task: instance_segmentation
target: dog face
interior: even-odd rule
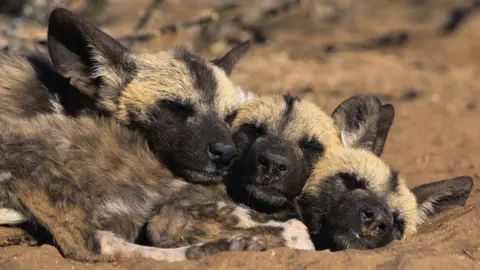
[[[331,117],[326,114],[311,102],[287,95],[275,95],[255,98],[239,106],[229,121],[232,127],[233,139],[239,151],[239,157],[232,166],[228,177],[227,184],[230,195],[236,200],[247,204],[254,209],[265,212],[273,212],[283,208],[288,201],[293,199],[300,193],[305,182],[308,178],[315,163],[333,148],[342,145]]]
[[[103,114],[112,116],[125,125],[141,132],[147,140],[151,148],[157,155],[173,172],[189,181],[207,183],[220,181],[236,154],[236,150],[231,139],[231,132],[224,119],[237,102],[237,94],[234,86],[228,77],[237,62],[249,48],[250,42],[241,43],[221,58],[211,61],[207,61],[181,47],[153,54],[134,55],[118,42],[95,27],[67,10],[59,8],[52,12],[49,23],[48,36],[48,46],[52,61],[58,73],[70,80],[70,84],[92,99],[97,110]]]
[[[343,128],[341,133],[342,143],[353,147],[336,148],[329,156],[318,161],[300,196],[295,201],[297,211],[309,229],[317,249],[339,250],[348,248],[363,249],[370,249],[384,246],[396,239],[401,239],[416,232],[417,226],[427,219],[428,215],[442,211],[456,205],[463,205],[471,192],[473,181],[471,177],[460,177],[419,186],[410,190],[402,177],[378,157],[379,149],[378,140],[368,144],[366,138],[374,138],[383,125],[373,124],[368,120],[382,112],[373,108],[369,98],[361,98],[354,101],[347,101],[343,104],[355,104],[356,108],[364,108],[356,113],[346,113],[343,109],[335,110],[334,117],[336,124]]]
[[[346,147],[370,149],[380,155],[390,127],[393,120],[393,107],[386,105],[382,106],[377,98],[369,96],[359,96],[353,97],[340,105],[335,111],[333,117],[329,116],[317,106],[306,100],[301,100],[297,97],[280,96],[259,97],[240,105],[230,120],[232,125],[233,139],[239,151],[240,157],[236,160],[231,168],[227,183],[229,193],[234,199],[262,212],[276,212],[287,206],[301,191],[305,182],[310,176],[313,167],[319,160],[326,159],[335,148]],[[371,128],[362,135],[362,140],[354,140],[354,135],[351,131],[352,126],[361,125]],[[355,116],[355,121],[341,122],[346,118],[338,115]]]
[[[313,172],[297,202],[298,210],[308,227],[317,249],[343,250],[348,248],[361,249],[371,249],[384,246],[396,239],[401,239],[416,232],[417,226],[427,219],[429,214],[437,213],[455,205],[463,205],[471,192],[473,181],[471,177],[460,177],[419,186],[410,191],[402,177],[376,156],[364,150],[343,148],[326,160],[321,160],[317,165],[319,169]]]

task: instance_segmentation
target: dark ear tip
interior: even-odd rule
[[[381,105],[381,101],[380,100],[377,96],[373,95],[363,94],[361,95],[356,95],[351,97],[346,101],[350,100],[355,101],[360,101],[364,103],[370,103],[368,102],[374,103],[379,106]]]
[[[51,16],[57,16],[57,14],[61,14],[63,13],[67,14],[71,13],[70,11],[65,8],[61,7],[56,7],[58,8],[54,8],[51,12]]]
[[[334,116],[338,113],[344,110],[349,106],[353,106],[357,107],[360,103],[363,106],[372,106],[379,109],[382,107],[380,99],[376,96],[372,95],[367,95],[363,94],[361,95],[355,95],[348,98],[342,102],[336,107],[332,113],[332,116]]]
[[[79,23],[79,19],[80,19],[77,15],[70,11],[64,8],[56,8],[51,12],[48,23],[48,33],[51,34],[51,32],[58,34],[57,31],[61,31],[61,29],[65,29],[71,25],[75,25]]]
[[[363,96],[365,100],[373,102],[377,104],[381,104],[381,102],[380,98],[374,95],[363,95]]]
[[[386,104],[382,105],[382,109],[383,108],[387,110],[394,111],[394,106],[391,104]]]
[[[460,177],[455,177],[454,180],[456,182],[460,185],[460,184],[464,186],[470,190],[470,191],[472,190],[474,181],[472,177],[470,176],[458,176]]]
[[[386,113],[393,121],[393,119],[395,116],[395,110],[393,105],[391,104],[385,104],[383,105],[382,106],[382,112],[385,116]]]
[[[55,21],[63,19],[63,18],[72,16],[73,14],[72,12],[64,8],[63,8],[59,7],[61,8],[56,8],[51,12],[49,20],[51,22],[55,22]]]

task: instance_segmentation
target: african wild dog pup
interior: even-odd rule
[[[328,155],[318,159],[313,166],[312,173],[301,192],[294,200],[293,211],[290,215],[265,215],[238,209],[227,211],[218,206],[213,206],[201,215],[194,221],[182,211],[181,202],[174,202],[168,207],[165,203],[151,219],[147,228],[154,245],[160,247],[174,247],[180,243],[188,244],[213,241],[232,231],[200,222],[202,216],[209,217],[216,215],[222,220],[228,220],[228,214],[235,213],[250,217],[250,222],[265,221],[271,218],[285,220],[296,216],[306,224],[316,248],[338,250],[349,248],[366,249],[381,247],[396,239],[401,239],[415,233],[417,226],[427,219],[428,215],[439,212],[456,205],[463,205],[471,192],[473,178],[465,176],[418,186],[411,191],[401,176],[378,157],[385,141],[381,131],[385,125],[378,121],[385,112],[377,98],[370,96],[357,96],[344,101],[333,113],[333,118],[343,145],[349,147],[335,147],[329,150]],[[137,251],[149,257],[156,253],[154,249],[127,244],[118,240],[112,242],[111,250],[121,252]],[[269,243],[263,247],[276,246]]]
[[[272,220],[273,216],[259,213],[231,203],[226,195],[211,188],[175,180],[168,170],[159,166],[158,162],[146,148],[142,137],[119,126],[113,121],[83,117],[76,119],[53,115],[39,117],[29,120],[0,119],[0,148],[4,157],[0,162],[3,177],[0,186],[2,207],[12,209],[48,230],[65,256],[85,260],[96,258],[92,253],[97,243],[103,254],[136,251],[150,257],[171,260],[195,258],[225,250],[255,250],[283,246],[304,249],[313,248],[306,230],[299,222],[285,217],[277,221]],[[412,233],[427,209],[434,211],[465,200],[471,189],[471,178],[466,177],[419,187],[410,192],[405,183],[375,155],[363,149],[340,147],[332,150],[328,158],[319,160],[296,202],[296,213],[306,224],[317,248],[372,248],[386,244],[396,237]],[[370,117],[362,112],[352,115],[340,110],[334,115],[337,123],[345,123],[342,138],[348,138],[353,145],[376,145],[367,143],[371,138],[369,121],[358,121]],[[176,249],[145,249],[118,240],[112,233],[129,242],[135,242],[146,222],[154,222],[160,230],[157,246]],[[372,103],[366,98],[366,106]]]
[[[411,236],[416,232],[417,226],[426,221],[428,217],[457,205],[464,205],[472,189],[473,181],[471,177],[464,176],[422,185],[409,190],[405,181],[378,157],[362,149],[337,148],[330,159],[320,161],[301,194],[297,199],[298,216],[307,226],[316,250],[328,249],[335,251],[347,249],[372,249],[384,246],[393,241]],[[232,233],[242,233],[232,230],[232,226],[214,226],[209,222],[194,221],[186,217],[184,212],[169,220],[163,219],[165,227],[164,236],[183,235],[187,237],[182,243],[186,244],[199,239],[210,240],[218,244],[221,240],[213,240]],[[103,248],[112,254],[139,253],[143,256],[155,259],[163,254],[164,250],[132,244],[112,235],[107,235],[109,241],[102,241]],[[258,220],[265,221],[273,217],[246,210],[240,207],[223,209],[221,205],[216,207],[212,204],[207,217],[218,215],[220,220],[228,220],[227,214],[235,214],[258,227]],[[265,231],[257,231],[256,237],[258,242],[248,244],[257,246],[251,251],[282,246],[289,242],[273,242]],[[213,251],[218,252],[218,246],[213,246]],[[267,221],[262,224],[267,225],[274,221]],[[165,242],[170,247],[172,243]]]
[[[296,218],[294,199],[299,196],[316,163],[321,159],[328,159],[335,149],[341,147],[357,147],[369,149],[380,155],[393,120],[393,106],[389,104],[382,106],[378,98],[371,96],[356,96],[339,105],[336,110],[345,114],[357,116],[355,120],[367,126],[371,132],[359,146],[349,141],[342,143],[340,131],[349,132],[346,126],[336,122],[320,108],[311,102],[289,95],[272,95],[270,96],[258,96],[238,106],[227,119],[232,128],[234,142],[239,150],[239,156],[233,163],[223,184],[213,188],[222,193],[226,192],[235,202],[243,204],[259,212],[271,214],[280,219]],[[175,234],[164,233],[166,225],[162,216],[165,210],[152,216],[146,228],[146,244],[162,247],[174,247],[188,232]],[[216,235],[211,233],[206,237],[195,240],[199,242],[215,240]],[[182,225],[181,221],[167,225],[170,230]],[[365,99],[372,101],[366,105]]]
[[[302,193],[296,200],[300,219],[306,224],[309,229],[311,236],[317,250],[325,249],[340,250],[349,248],[360,249],[371,249],[384,246],[394,240],[402,239],[415,233],[418,225],[424,222],[430,214],[434,214],[457,205],[463,206],[471,191],[473,184],[473,179],[468,176],[457,177],[419,186],[409,190],[405,181],[399,174],[377,157],[364,150],[343,148],[338,150],[333,159],[321,160],[317,165],[319,169],[314,171],[311,178],[307,182]]]
[[[369,249],[383,246],[395,239],[401,239],[416,232],[417,226],[426,220],[428,215],[437,213],[456,205],[464,205],[472,189],[473,181],[472,177],[464,176],[418,186],[411,190],[400,174],[378,158],[379,149],[383,148],[385,141],[383,136],[378,136],[380,130],[375,122],[381,118],[382,111],[378,101],[374,97],[365,96],[351,98],[342,103],[334,112],[332,116],[341,133],[342,143],[351,147],[339,148],[327,158],[319,159],[300,196],[295,199],[298,216],[307,226],[317,249],[326,249],[339,250],[348,248]],[[351,108],[364,108],[359,110]]]
[[[228,119],[232,127],[234,141],[241,154],[234,162],[225,181],[227,194],[237,202],[261,212],[266,212],[282,220],[296,217],[294,200],[301,192],[313,169],[320,159],[329,159],[336,149],[342,147],[363,148],[380,155],[394,116],[392,105],[382,105],[377,97],[369,96],[354,96],[338,106],[334,113],[335,119],[328,115],[317,106],[310,102],[290,95],[274,95],[270,96],[260,96],[240,105]],[[164,206],[162,210],[152,216],[146,227],[146,236],[148,244],[160,247],[174,247],[187,235],[193,236],[191,228],[172,218],[170,222],[165,223],[164,216],[177,212],[184,216],[175,206],[169,207]],[[352,137],[350,123],[343,123],[347,117],[357,117],[351,120],[365,127],[362,141]],[[204,236],[199,236],[191,243],[213,241],[218,237],[215,233],[205,233],[206,229],[202,229]],[[342,137],[349,140],[342,141]],[[346,115],[341,118],[337,115]],[[223,189],[216,192],[225,192]]]
[[[0,72],[2,76],[0,83],[0,116],[30,117],[38,114],[61,112],[71,116],[90,113],[110,116],[131,129],[140,131],[149,143],[151,150],[176,174],[188,181],[204,183],[220,182],[236,153],[229,128],[224,120],[238,101],[238,95],[234,86],[228,77],[236,64],[249,48],[251,42],[245,42],[237,46],[222,57],[209,62],[181,47],[152,54],[133,54],[117,41],[86,21],[61,7],[51,12],[48,28],[48,46],[51,62],[45,57],[40,55],[25,58],[5,55],[0,56]]]
[[[126,241],[134,242],[153,212],[159,211],[165,224],[171,221],[177,224],[184,224],[183,228],[190,230],[175,244],[176,250],[162,250],[158,258],[173,260],[193,258],[228,250],[259,250],[267,246],[286,246],[305,249],[313,249],[306,227],[297,220],[278,222],[260,218],[252,219],[248,209],[232,204],[225,194],[217,193],[214,189],[176,179],[168,169],[162,166],[148,149],[145,141],[140,134],[124,128],[113,119],[82,116],[76,118],[50,114],[24,119],[5,117],[0,119],[0,152],[4,158],[0,159],[0,206],[22,215],[25,219],[46,229],[52,236],[57,246],[66,257],[82,260],[103,259],[92,252],[99,246],[101,254],[112,254],[112,234],[120,236]],[[201,243],[207,233],[215,236],[210,243]]]
[[[372,96],[354,96],[338,106],[336,110],[349,115],[358,115],[358,119],[353,119],[368,128],[369,134],[363,142],[355,142],[349,137],[350,127],[326,114],[323,110],[308,100],[303,100],[298,97],[289,95],[275,95],[255,98],[238,106],[228,119],[233,131],[233,140],[239,151],[239,157],[233,164],[226,182],[229,194],[232,198],[257,210],[268,213],[273,213],[285,210],[292,207],[293,199],[299,195],[315,164],[322,159],[327,159],[332,151],[339,147],[367,148],[380,157],[394,117],[394,110],[391,104],[381,105],[380,100]],[[372,102],[368,106],[362,101],[367,98]]]

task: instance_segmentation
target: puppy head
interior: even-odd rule
[[[365,249],[370,249],[384,246],[396,239],[401,239],[416,232],[417,226],[427,219],[428,215],[440,212],[455,205],[463,205],[471,192],[473,182],[471,177],[460,177],[419,186],[410,191],[404,180],[399,174],[371,152],[361,149],[341,148],[327,158],[320,160],[296,202],[299,214],[307,225],[317,249],[341,250],[346,248]]]
[[[288,95],[258,97],[238,106],[229,120],[233,134],[233,139],[239,151],[239,156],[232,166],[226,183],[230,194],[235,199],[259,211],[272,212],[283,208],[287,202],[297,196],[303,188],[304,183],[309,177],[314,164],[333,148],[342,146],[332,118],[311,102]]]
[[[221,58],[211,61],[207,61],[181,47],[153,54],[134,55],[118,42],[91,24],[65,9],[59,8],[53,11],[50,17],[48,32],[48,46],[52,61],[58,73],[70,80],[70,84],[92,100],[96,110],[103,114],[113,116],[120,122],[144,134],[151,148],[172,171],[189,181],[207,183],[220,181],[236,154],[229,127],[225,122],[225,118],[238,101],[237,92],[229,77],[235,65],[250,47],[250,42],[245,42],[237,46]]]
[[[405,189],[405,185],[397,173],[377,157],[369,152],[364,150],[344,148],[338,150],[326,159],[319,161],[311,177],[307,182],[302,193],[296,200],[300,214],[309,228],[317,249],[329,248],[333,250],[352,248],[362,249],[380,247],[386,245],[394,239],[402,237],[406,230],[412,230],[418,224],[416,219],[418,215],[414,195]],[[393,202],[389,200],[395,194]],[[395,201],[402,201],[398,206]]]
[[[333,150],[339,147],[345,147],[370,149],[380,155],[393,119],[393,107],[386,105],[382,106],[377,98],[370,96],[355,96],[345,101],[336,108],[332,118],[312,102],[287,95],[281,96],[272,96],[258,97],[239,106],[229,120],[232,127],[234,141],[239,151],[240,156],[231,168],[227,183],[231,196],[237,200],[257,210],[265,212],[276,212],[289,205],[293,198],[299,195],[305,182],[310,176],[313,166],[320,160],[327,158]]]

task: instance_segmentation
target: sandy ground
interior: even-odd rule
[[[329,112],[344,99],[354,94],[371,93],[379,95],[383,101],[394,103],[396,110],[396,118],[385,149],[384,158],[407,177],[410,186],[461,175],[472,175],[475,180],[474,190],[465,208],[455,208],[434,218],[421,227],[418,235],[407,240],[393,243],[384,248],[372,251],[316,252],[303,252],[286,249],[278,249],[257,253],[242,252],[224,253],[197,261],[166,263],[147,260],[124,261],[112,264],[86,264],[63,259],[54,246],[47,245],[28,247],[18,245],[2,247],[0,251],[0,269],[480,269],[480,142],[479,138],[480,126],[480,65],[480,16],[474,14],[456,31],[448,36],[440,36],[439,29],[453,8],[467,6],[469,1],[428,0],[424,1],[358,0],[351,14],[339,22],[328,23],[312,11],[320,1],[307,1],[300,7],[264,24],[270,42],[254,46],[234,72],[233,80],[240,85],[259,94],[289,92],[317,102]],[[206,1],[201,4],[195,1],[167,1],[144,30],[149,31],[165,23],[187,19],[204,14],[219,1]],[[350,51],[327,54],[324,49],[327,44],[338,44],[346,42],[362,42],[370,38],[400,30],[407,30],[414,34],[407,43],[397,47]],[[147,5],[148,1],[136,1],[133,5],[123,1],[109,11],[112,16],[121,20],[105,27],[116,37],[130,33],[140,10]],[[152,51],[178,44],[191,44],[192,33],[182,33],[177,36],[159,36],[148,42],[134,45],[136,51]],[[0,228],[0,244],[8,242],[8,237],[19,232],[10,228]],[[20,30],[25,36],[34,31],[39,38],[45,35],[44,29],[32,27]],[[348,6],[350,1],[342,1]]]

